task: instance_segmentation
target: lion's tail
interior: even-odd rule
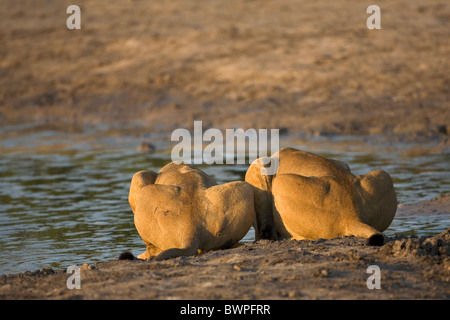
[[[380,232],[374,228],[366,224],[359,221],[355,221],[347,227],[347,234],[368,239],[366,244],[373,246],[382,246],[385,242],[385,236]]]

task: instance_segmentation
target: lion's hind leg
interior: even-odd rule
[[[147,244],[147,247],[145,252],[137,256],[139,257],[136,258],[143,260],[145,260],[151,257],[152,256],[158,255],[162,250],[151,244]]]
[[[186,245],[180,248],[173,248],[167,249],[161,252],[156,256],[156,260],[159,261],[182,256],[191,256],[197,254],[197,252],[199,248],[199,239],[193,238],[192,239],[192,240],[187,242]]]
[[[173,248],[162,251],[161,253],[156,256],[156,260],[159,261],[166,260],[166,259],[178,257],[183,256],[191,256],[196,254],[197,252],[197,248],[195,247],[190,247],[186,248]]]

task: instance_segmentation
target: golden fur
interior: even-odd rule
[[[379,170],[373,171],[364,175],[356,176],[351,173],[348,165],[340,161],[324,158],[316,155],[291,148],[283,148],[270,158],[279,158],[279,166],[276,175],[261,175],[261,158],[251,164],[246,174],[245,180],[254,186],[256,215],[254,223],[257,239],[262,238],[276,239],[281,238],[307,239],[330,238],[349,235],[367,238],[374,241],[370,244],[382,244],[384,239],[381,233],[388,228],[394,217],[397,206],[397,200],[391,177],[385,171]]]
[[[215,180],[200,170],[188,165],[170,163],[159,170],[158,174],[152,171],[139,171],[132,177],[129,196],[129,203],[134,213],[134,220],[136,228],[147,247],[146,251],[137,257],[144,260],[155,254],[158,261],[173,257],[194,255],[198,250],[209,250],[229,247],[241,240],[251,227],[254,216],[253,188],[245,182],[239,181],[217,185]]]

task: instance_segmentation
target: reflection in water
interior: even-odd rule
[[[134,172],[144,169],[158,170],[170,161],[170,147],[163,138],[156,142],[160,152],[153,154],[140,153],[136,149],[137,142],[131,137],[106,138],[93,140],[84,134],[66,134],[59,132],[42,132],[31,136],[9,135],[0,142],[0,245],[2,256],[0,263],[0,274],[16,273],[48,267],[65,268],[70,265],[117,259],[120,253],[127,250],[136,255],[142,252],[145,248],[134,226],[132,213],[127,201],[129,184]],[[375,150],[353,146],[349,149],[349,143],[317,143],[308,145],[301,141],[285,141],[284,143],[325,156],[348,162],[354,174],[362,174],[374,169],[382,168],[392,174],[400,203],[409,203],[432,198],[449,191],[449,154],[445,152],[413,152],[408,146],[392,149],[387,148]],[[437,234],[450,226],[449,215],[433,216],[398,217],[386,232],[387,236],[398,234]],[[201,165],[201,169],[216,178],[219,183],[243,179],[248,165]],[[252,229],[242,241],[253,241],[254,234]]]

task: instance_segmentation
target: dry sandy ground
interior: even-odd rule
[[[381,247],[366,246],[364,239],[351,237],[299,241],[290,240],[278,241],[263,240],[226,250],[210,251],[196,256],[175,258],[160,262],[136,260],[117,260],[81,266],[81,289],[67,289],[67,280],[71,274],[50,269],[24,273],[0,276],[0,299],[185,299],[189,300],[248,299],[384,299],[450,299],[450,228],[437,236],[427,237],[405,237],[389,238],[387,243]],[[449,214],[450,194],[418,205],[408,205],[412,213],[425,205],[438,213]],[[369,289],[366,282],[375,283],[367,269],[374,264],[380,268],[380,289]]]
[[[165,2],[140,0],[76,1],[81,9],[81,30],[68,30],[66,26],[66,8],[75,1],[16,0],[3,2],[0,20],[0,121],[7,122],[35,121],[71,130],[79,123],[118,122],[122,124],[131,123],[136,130],[170,131],[178,127],[192,128],[194,120],[202,120],[204,127],[233,128],[283,128],[308,135],[352,134],[358,135],[377,134],[423,138],[446,136],[450,130],[450,2],[438,0],[385,0],[379,3],[381,10],[381,30],[369,30],[366,26],[368,4],[357,0],[333,1],[318,0],[314,1],[289,0],[261,1],[182,0]]]

